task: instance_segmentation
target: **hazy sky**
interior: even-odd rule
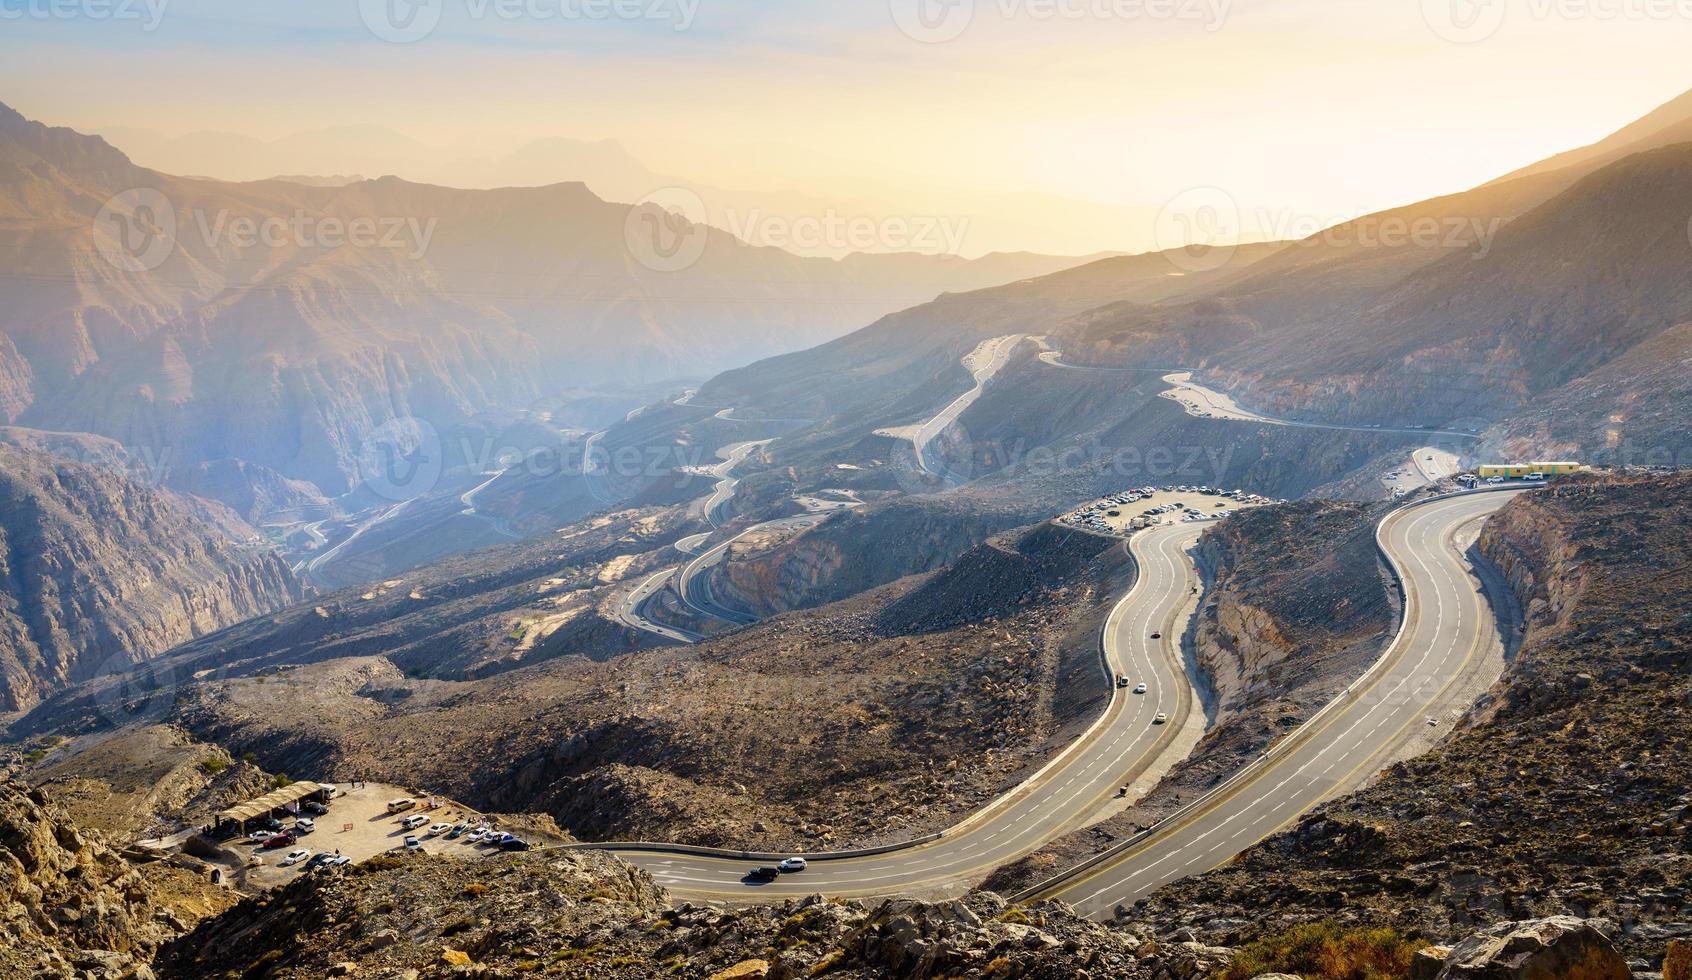
[[[435,146],[501,154],[538,137],[614,138],[653,170],[729,188],[800,192],[841,202],[871,196],[917,213],[996,199],[1036,217],[1044,196],[1155,209],[1193,187],[1221,187],[1250,212],[1332,220],[1477,184],[1525,163],[1602,136],[1692,86],[1692,0],[648,0],[288,0],[0,0],[0,99],[41,120],[92,131],[121,126],[172,135],[212,129],[270,139],[324,127],[374,123]],[[1107,248],[1098,230],[1048,229],[1037,247]]]

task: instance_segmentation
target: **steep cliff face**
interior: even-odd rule
[[[0,710],[25,708],[65,684],[141,662],[173,645],[303,598],[299,583],[279,557],[230,535],[242,525],[224,510],[221,521],[209,521],[208,506],[140,486],[111,471],[70,460],[0,445]]]

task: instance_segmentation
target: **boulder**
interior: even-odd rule
[[[1662,970],[1663,980],[1692,980],[1692,942],[1681,940],[1674,940],[1668,944]]]
[[[1444,968],[1446,958],[1451,954],[1451,948],[1446,946],[1430,946],[1417,952],[1412,958],[1408,976],[1409,980],[1436,980]]]
[[[744,960],[724,970],[711,975],[710,980],[762,980],[770,973],[770,965],[767,961],[760,959]]]
[[[1606,933],[1608,923],[1569,916],[1560,916],[1543,919],[1500,923],[1457,944],[1446,958],[1438,980],[1530,980],[1629,980],[1631,975],[1626,962]]]

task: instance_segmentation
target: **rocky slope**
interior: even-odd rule
[[[1534,980],[1553,977],[1628,980],[1629,969],[1611,941],[1614,923],[1561,917],[1499,925],[1442,948],[1387,932],[1315,928],[1237,950],[1082,920],[1058,903],[1015,908],[989,892],[939,904],[900,900],[866,903],[813,896],[776,905],[729,909],[671,902],[646,873],[590,851],[496,856],[474,865],[424,856],[380,857],[342,872],[304,877],[263,898],[245,901],[168,946],[152,965],[163,980],[198,978],[214,971],[291,980],[329,976],[394,978],[566,976],[594,980],[644,980],[661,975],[696,980],[787,980],[824,976],[850,980],[935,980],[949,976],[1006,980],[1171,980],[1281,978],[1288,969],[1319,980],[1412,977],[1443,980]]]
[[[1296,922],[1334,917],[1344,922],[1391,925],[1446,939],[1494,922],[1557,914],[1605,917],[1616,926],[1618,942],[1639,970],[1657,970],[1670,939],[1692,936],[1692,800],[1684,774],[1692,770],[1692,612],[1686,600],[1692,580],[1692,477],[1571,481],[1512,502],[1486,526],[1480,547],[1505,572],[1528,617],[1524,643],[1499,684],[1448,742],[1423,757],[1393,766],[1370,788],[1325,807],[1216,872],[1170,886],[1132,910],[1130,919],[1237,941]]]
[[[842,512],[812,530],[765,549],[738,550],[714,577],[714,590],[733,606],[765,616],[837,601],[898,579],[949,565],[990,535],[1027,520],[1026,515],[1013,511],[973,506],[942,498],[913,498]]]
[[[26,707],[69,683],[124,670],[186,640],[301,599],[301,587],[285,565],[246,532],[244,541],[229,536],[244,525],[227,512],[207,514],[205,504],[138,485],[111,470],[0,444],[0,711]],[[208,523],[208,517],[222,517],[220,526]]]
[[[47,791],[0,779],[0,936],[0,973],[15,977],[111,978],[144,976],[156,949],[194,927],[199,921],[228,907],[234,901],[227,892],[186,871],[166,864],[133,865],[109,847],[98,833],[78,828]]]
[[[295,883],[265,900],[246,902],[176,943],[160,958],[156,970],[161,978],[194,978],[222,968],[283,979],[331,976],[566,976],[597,980],[665,976],[720,980],[774,980],[823,975],[849,980],[974,976],[1006,978],[1189,977],[1221,962],[1226,951],[1173,947],[1161,960],[1181,968],[1158,973],[1135,956],[1147,943],[1145,937],[1079,920],[1060,908],[1012,909],[992,895],[936,906],[902,900],[872,905],[831,902],[819,896],[778,905],[734,910],[685,905],[675,908],[645,873],[588,851],[495,857],[475,866],[435,859],[393,859]]]
[[[151,666],[160,690],[127,691],[114,680],[53,698],[13,726],[18,737],[101,729],[115,703],[128,715],[173,719],[238,756],[250,750],[267,769],[330,778],[369,778],[434,789],[487,809],[546,811],[578,836],[676,839],[705,844],[760,842],[776,847],[904,839],[950,823],[1009,785],[1103,706],[1096,668],[1096,630],[1111,598],[1124,588],[1122,551],[1089,536],[1090,549],[1033,535],[1026,563],[991,548],[994,570],[1013,566],[1022,592],[995,605],[971,599],[977,617],[962,623],[949,607],[955,584],[979,581],[968,555],[939,576],[902,580],[839,603],[787,615],[682,650],[611,624],[611,607],[651,570],[680,560],[649,513],[630,512],[591,526],[504,549],[500,564],[470,556],[357,593],[341,593],[249,622],[189,645]],[[807,705],[802,715],[768,712],[771,698]]]

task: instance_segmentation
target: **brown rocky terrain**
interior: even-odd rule
[[[872,904],[832,902],[819,896],[771,906],[734,910],[672,904],[645,873],[592,852],[551,852],[489,859],[473,866],[437,859],[387,859],[340,874],[302,880],[263,900],[246,902],[174,944],[156,963],[160,978],[197,978],[219,968],[283,978],[335,976],[434,976],[629,978],[673,977],[724,980],[767,980],[825,975],[844,979],[967,976],[1011,978],[1191,977],[1223,962],[1228,951],[1174,946],[1157,960],[1174,968],[1158,972],[1137,957],[1147,938],[1077,919],[1060,907],[1015,910],[993,895],[939,905],[902,901]]]
[[[1571,480],[1512,502],[1487,524],[1479,547],[1504,573],[1527,615],[1524,642],[1499,683],[1448,741],[1423,757],[1389,767],[1370,788],[1317,811],[1224,869],[1167,887],[1129,912],[1130,921],[1194,930],[1214,940],[1240,941],[1293,923],[1331,918],[1349,924],[1391,925],[1443,940],[1495,922],[1562,914],[1606,918],[1637,971],[1657,970],[1670,940],[1691,935],[1692,805],[1686,774],[1692,771],[1692,646],[1692,614],[1686,599],[1692,580],[1692,476]]]
[[[166,835],[180,827],[205,825],[216,811],[270,791],[273,776],[215,746],[198,743],[180,728],[154,725],[54,743],[38,760],[19,767],[20,779],[51,792],[55,802],[81,827],[99,831],[110,841],[124,843]],[[26,760],[40,750],[28,750],[23,755]]]
[[[944,498],[919,497],[895,500],[839,513],[817,527],[764,548],[752,543],[733,552],[732,559],[716,571],[713,589],[735,608],[749,610],[761,616],[827,604],[907,576],[948,565],[993,534],[1028,521],[1025,513]]]
[[[1103,539],[1039,528],[1015,534],[940,573],[901,581],[817,610],[788,614],[691,648],[659,647],[605,659],[541,653],[482,673],[451,667],[428,671],[420,646],[384,639],[416,631],[402,620],[431,608],[450,616],[457,595],[468,608],[517,590],[541,571],[515,566],[481,581],[452,578],[385,585],[364,597],[331,597],[192,645],[152,672],[166,686],[141,696],[149,709],[238,756],[251,751],[268,770],[329,779],[367,778],[439,791],[485,810],[548,812],[579,837],[677,839],[703,844],[841,845],[908,838],[948,824],[1016,782],[1103,707],[1096,683],[1096,630],[1112,598],[1126,588],[1123,553]],[[125,703],[119,690],[58,698],[27,717],[18,735],[101,722],[101,704]],[[1013,578],[1018,588],[984,604],[974,585]],[[591,547],[611,547],[631,533],[629,523],[612,523]],[[953,605],[966,595],[976,618],[961,622]],[[768,711],[770,703],[804,704],[801,713]],[[987,577],[971,566],[992,559]],[[533,598],[514,594],[514,610]]]
[[[23,708],[72,683],[125,670],[187,640],[302,599],[302,588],[287,567],[228,509],[136,484],[112,469],[0,444],[0,712]]]
[[[52,792],[0,778],[0,973],[10,977],[129,978],[150,976],[149,962],[159,947],[233,904],[235,897],[201,877],[167,863],[133,864],[118,854],[98,832],[80,827],[56,802]]]
[[[1420,976],[1448,980],[1628,979],[1629,971],[1609,936],[1614,924],[1563,917],[1497,925],[1446,948],[1392,934],[1327,928],[1282,936],[1238,950],[1181,939],[1159,940],[1143,929],[1084,921],[1060,904],[1012,907],[990,892],[939,904],[902,900],[867,903],[814,896],[777,905],[730,909],[673,903],[646,873],[591,851],[498,856],[473,864],[421,856],[380,857],[336,874],[305,876],[270,895],[245,901],[169,945],[153,964],[161,978],[197,978],[219,970],[242,976],[395,978],[563,976],[597,980],[676,977],[688,980],[785,980],[824,976],[852,980],[933,980],[947,976],[1008,980],[1187,980],[1285,977],[1290,969],[1315,978]]]

